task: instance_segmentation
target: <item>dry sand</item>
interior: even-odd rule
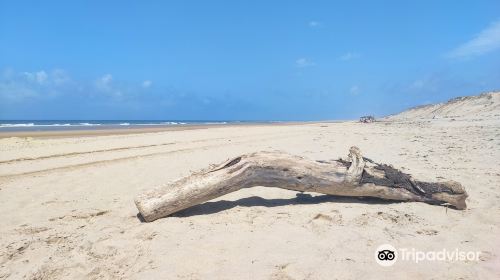
[[[458,119],[477,120],[492,119],[500,120],[500,92],[488,92],[474,96],[467,96],[454,98],[444,103],[432,104],[415,107],[387,118],[389,120],[404,120],[427,119],[438,119],[442,118],[449,119]]]
[[[500,273],[500,118],[445,120],[444,119],[380,122],[368,124],[351,122],[284,125],[223,126],[203,129],[100,136],[56,138],[0,138],[0,279],[326,279],[379,279],[383,277],[437,279],[498,279]],[[456,180],[464,185],[470,196],[467,210],[461,211],[419,203],[389,203],[378,200],[334,197],[258,187],[237,192],[152,223],[141,223],[132,199],[136,194],[242,153],[264,150],[280,150],[318,160],[333,159],[346,155],[350,145],[358,145],[366,156],[380,162],[389,163],[423,180]],[[443,250],[481,251],[480,261],[426,261],[419,263],[399,261],[392,267],[380,267],[374,260],[375,249],[383,243],[424,251]]]

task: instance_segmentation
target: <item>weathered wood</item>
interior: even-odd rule
[[[273,152],[260,152],[239,156],[211,169],[203,171],[181,179],[165,186],[144,193],[136,197],[135,203],[144,220],[149,222],[187,208],[238,190],[256,186],[275,187],[297,191],[316,192],[329,195],[363,197],[375,197],[389,200],[426,202],[432,204],[449,204],[458,209],[466,209],[465,199],[468,195],[460,184],[455,182],[439,183],[429,183],[412,180],[411,176],[389,166],[375,163],[368,159],[362,157],[358,148],[352,147],[349,154],[349,161],[340,160],[327,162],[312,161],[304,158],[283,153]]]

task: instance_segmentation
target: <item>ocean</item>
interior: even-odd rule
[[[245,121],[197,121],[167,120],[0,120],[0,132],[5,131],[40,131],[63,130],[77,130],[100,129],[127,128],[135,127],[160,126],[171,126],[194,125],[222,125],[232,123],[245,123]]]

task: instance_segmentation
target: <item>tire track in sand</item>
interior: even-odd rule
[[[66,165],[38,170],[4,175],[0,175],[0,179],[12,179],[24,176],[33,175],[45,174],[43,173],[77,169],[96,165],[109,164],[146,157],[152,157],[185,152],[202,149],[220,147],[223,143],[218,143],[214,144],[206,145],[195,147],[191,147],[166,151],[141,154],[137,154],[132,156],[128,156],[94,161],[75,164]],[[254,143],[258,141],[265,141],[275,139],[291,138],[301,134],[299,133],[288,133],[288,135],[276,135],[272,137],[268,137],[257,139],[250,139],[236,142],[232,140],[231,144],[239,144]],[[205,140],[188,142],[187,144],[192,144],[196,142],[207,142],[206,138]],[[209,141],[224,139],[224,138],[209,139]],[[114,148],[107,152],[115,152]],[[151,144],[143,148],[150,148]],[[88,153],[83,153],[79,155],[90,154]],[[45,158],[40,160],[51,159],[49,158]],[[244,139],[249,137],[240,137]],[[177,143],[181,145],[186,143]]]

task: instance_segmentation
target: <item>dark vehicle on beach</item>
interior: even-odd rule
[[[368,123],[375,122],[375,118],[372,116],[362,116],[359,121],[363,123]]]

